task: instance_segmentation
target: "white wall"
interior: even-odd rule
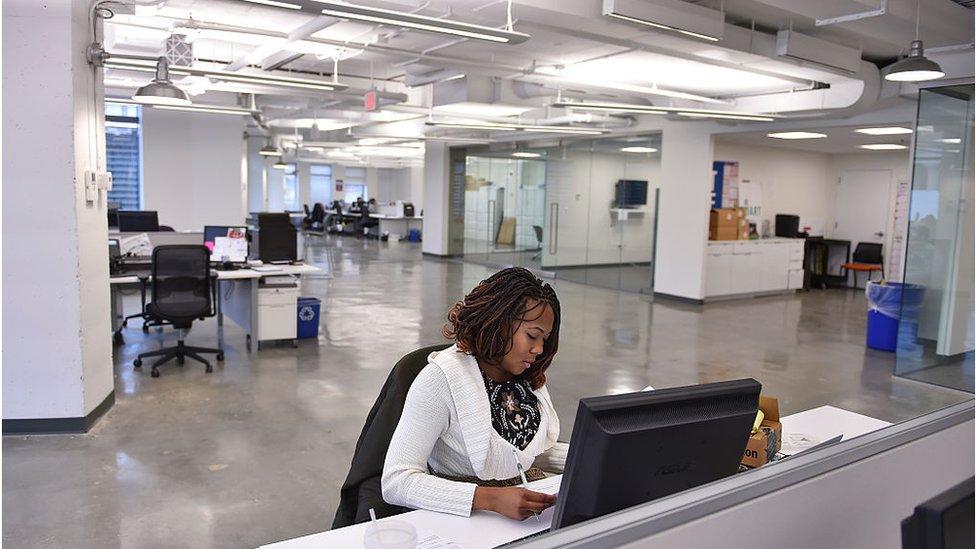
[[[239,116],[215,115],[143,108],[143,179],[144,209],[158,211],[160,223],[178,230],[202,230],[204,225],[239,224],[246,219],[247,187],[241,173],[243,146],[244,119]]]
[[[103,92],[95,71],[87,64],[84,51],[90,40],[87,0],[38,3],[31,0],[9,0],[3,7],[3,182],[2,188],[3,208],[3,343],[2,419],[83,418],[113,393],[114,385],[109,302],[106,203],[104,191],[92,204],[86,201],[82,184],[86,170],[105,170]]]
[[[739,182],[748,181],[761,184],[762,192],[762,219],[770,222],[771,232],[775,227],[774,222],[776,214],[788,214],[799,215],[801,219],[822,219],[826,226],[832,226],[836,177],[832,177],[831,155],[774,148],[737,145],[716,140],[714,150],[714,161],[739,161]]]
[[[411,195],[412,189],[412,179],[414,172],[413,168],[379,168],[375,170],[376,175],[375,183],[369,185],[369,195],[380,203],[390,202],[400,200],[407,202],[414,200]]]

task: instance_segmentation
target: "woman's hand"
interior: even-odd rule
[[[478,486],[475,491],[472,510],[489,510],[517,520],[523,520],[534,514],[538,514],[554,504],[557,496],[533,491],[520,487],[486,487]]]

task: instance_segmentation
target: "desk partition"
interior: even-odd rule
[[[572,547],[576,548],[629,547],[653,548],[692,547],[754,548],[758,546],[821,549],[825,547],[865,548],[900,547],[900,521],[911,515],[915,506],[972,476],[974,468],[974,401],[971,400],[822,449],[639,506],[516,544],[525,548]]]

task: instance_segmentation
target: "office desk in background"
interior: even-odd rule
[[[416,510],[392,518],[412,523],[418,530],[418,539],[424,534],[434,534],[465,549],[488,549],[524,538],[548,529],[551,523],[554,508],[548,508],[540,517],[540,521],[531,520],[516,521],[488,511],[474,511],[469,518],[423,510]],[[807,440],[813,443],[823,442],[838,435],[844,435],[844,440],[862,435],[892,425],[887,422],[831,406],[823,406],[781,418],[784,439]],[[363,548],[363,535],[369,523],[361,523],[352,526],[265,545],[261,549],[306,549],[326,547]],[[547,493],[556,493],[562,475],[529,483],[530,488]]]
[[[246,347],[249,352],[252,348],[252,342],[259,344],[264,340],[260,331],[258,290],[260,280],[265,277],[287,275],[299,277],[304,274],[320,272],[322,270],[311,264],[275,266],[280,270],[272,271],[256,271],[252,269],[242,269],[231,271],[214,271],[217,276],[217,312],[218,326],[222,326],[224,314],[246,331]],[[117,330],[123,317],[121,291],[125,288],[138,288],[140,282],[137,274],[110,276],[112,324],[113,331]],[[223,331],[218,329],[219,346],[223,347]]]
[[[415,228],[423,230],[423,217],[390,216],[382,214],[370,214],[370,218],[375,219],[379,221],[379,230],[380,234],[389,233],[392,237],[399,238],[407,236],[411,228]]]

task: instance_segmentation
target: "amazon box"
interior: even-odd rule
[[[735,240],[739,239],[739,219],[737,210],[734,208],[724,208],[720,209],[712,209],[710,213],[709,234],[709,240]]]
[[[759,467],[773,460],[776,453],[781,449],[782,443],[782,424],[781,426],[777,399],[772,397],[760,396],[759,409],[765,414],[758,431],[749,437],[744,455],[741,463],[748,467]]]

